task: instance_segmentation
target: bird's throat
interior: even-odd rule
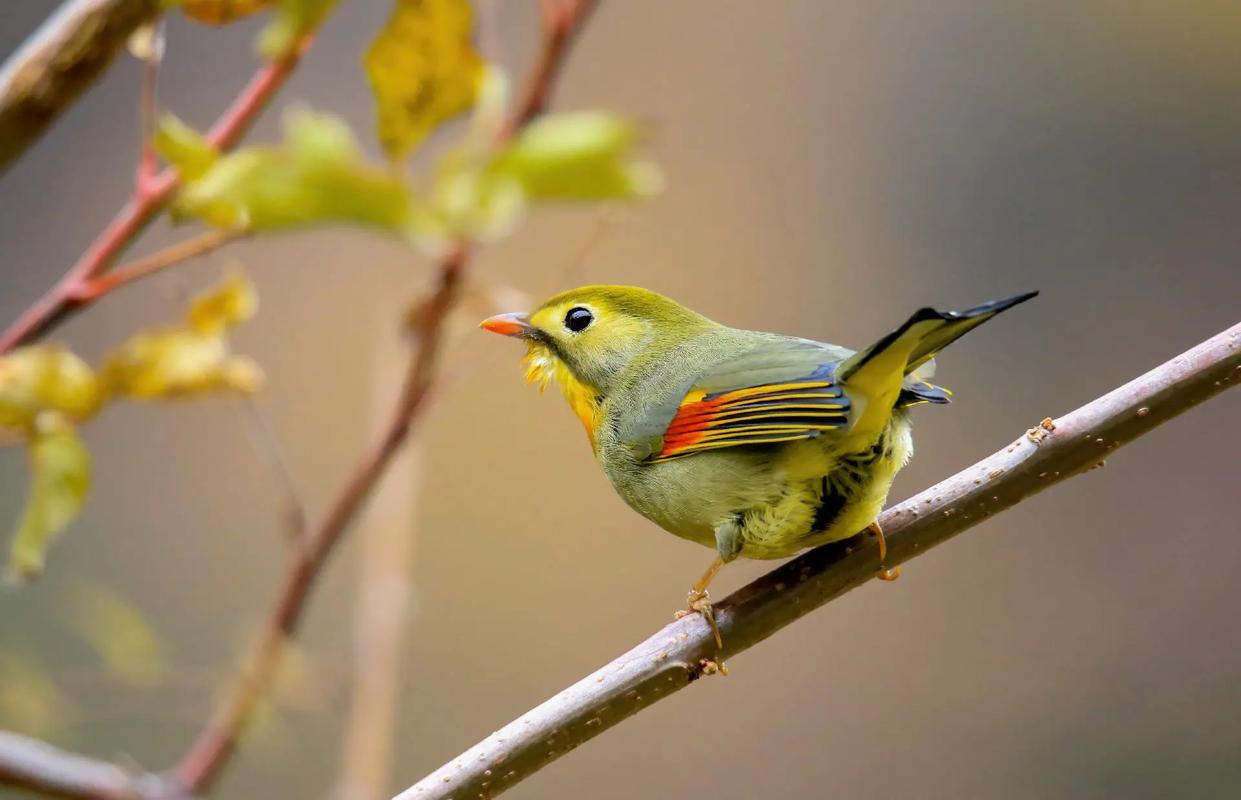
[[[595,432],[601,415],[601,394],[598,388],[581,380],[558,358],[546,348],[534,344],[525,358],[527,382],[538,384],[541,391],[550,381],[558,384],[567,402],[584,427],[593,450],[596,444]]]

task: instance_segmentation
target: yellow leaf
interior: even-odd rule
[[[248,394],[259,390],[263,375],[257,364],[248,358],[230,355],[227,343],[220,335],[200,333],[191,329],[170,328],[135,335],[114,352],[100,373],[114,393],[136,399],[168,399],[220,390],[232,390]]]
[[[39,413],[48,410],[60,412],[72,420],[81,421],[94,414],[103,400],[103,393],[94,373],[88,365],[70,351],[55,345],[36,345],[18,349],[0,359],[0,427],[30,431]]]
[[[260,147],[248,148],[218,159],[203,175],[183,188],[173,207],[180,216],[194,216],[218,227],[261,231],[332,222],[349,222],[372,225],[396,231],[404,231],[410,207],[409,192],[401,180],[389,170],[365,163],[348,128],[336,117],[297,110],[285,116],[285,143],[282,148]]]
[[[197,297],[190,307],[187,324],[142,332],[134,335],[109,355],[100,371],[100,379],[111,392],[134,399],[165,399],[221,390],[230,390],[248,394],[258,390],[262,382],[262,370],[250,358],[232,355],[225,334],[228,329],[252,315],[257,307],[257,296],[253,286],[243,274],[235,273],[224,279],[220,284]]]
[[[80,584],[71,591],[59,612],[64,624],[95,650],[112,676],[129,685],[147,687],[158,685],[165,674],[165,660],[159,636],[139,611],[113,591],[102,586]]]
[[[201,334],[215,334],[231,328],[253,316],[257,309],[258,299],[254,285],[244,273],[234,271],[217,286],[199,295],[192,301],[187,320],[191,329]]]
[[[196,179],[206,172],[219,158],[219,151],[215,148],[199,133],[172,114],[165,114],[159,120],[154,139],[154,146],[162,158],[173,166],[178,168],[182,180],[189,181]]]
[[[468,110],[475,102],[483,71],[483,61],[471,44],[473,13],[467,0],[396,0],[396,4],[385,26],[364,55],[364,65],[376,99],[379,140],[389,155],[395,160],[406,156],[439,124]]]
[[[11,576],[22,581],[38,577],[43,571],[46,550],[50,542],[77,516],[88,492],[90,483],[90,457],[69,420],[59,412],[45,411],[39,414],[28,445],[32,482],[24,514],[12,543],[10,565]]]
[[[0,650],[0,719],[5,727],[27,735],[45,737],[53,731],[77,720],[77,710],[57,688],[51,678],[49,671],[35,653],[10,647]]]
[[[216,25],[223,25],[251,15],[273,4],[276,0],[181,0],[181,6],[185,15],[198,22]]]

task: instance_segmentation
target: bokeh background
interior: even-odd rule
[[[619,211],[545,210],[478,259],[478,275],[537,297],[579,282],[631,282],[663,291],[723,322],[864,346],[922,304],[956,307],[1037,287],[1043,296],[954,345],[940,361],[939,379],[956,390],[954,405],[917,411],[917,455],[893,491],[900,499],[1000,447],[1037,420],[1065,412],[1237,321],[1241,303],[1241,7],[1229,2],[991,3],[982,1],[773,2],[604,2],[569,63],[556,105],[613,108],[642,118],[669,185],[654,201]],[[1236,797],[1241,790],[1241,625],[1237,625],[1241,394],[1231,392],[1142,439],[1097,470],[1031,500],[907,566],[900,582],[868,584],[730,662],[731,676],[703,681],[581,748],[512,791],[512,798],[749,797]],[[481,307],[463,310],[442,388],[420,431],[421,478],[403,468],[386,485],[381,527],[412,544],[412,598],[403,647],[392,790],[404,786],[666,622],[710,554],[661,532],[623,506],[594,465],[578,424],[556,396],[524,387],[514,345],[470,330]],[[115,408],[86,431],[99,476],[86,512],[54,551],[46,580],[0,599],[0,722],[93,754],[163,768],[186,746],[273,594],[282,561],[279,482],[239,402],[224,397],[171,406]],[[266,366],[270,384],[258,401],[311,513],[320,511],[374,428],[400,365],[397,317],[428,282],[428,262],[368,231],[339,229],[246,242],[113,296],[55,335],[91,357],[136,329],[177,317],[180,300],[238,262],[258,281],[263,310],[235,339]],[[127,195],[136,147],[137,64],[124,60],[0,181],[0,320],[10,320],[71,263]],[[306,672],[248,744],[216,793],[229,798],[330,797],[349,703],[359,538],[351,535],[316,592],[302,640]],[[371,144],[372,112],[358,56],[388,12],[385,0],[352,0],[333,19],[276,106],[306,103],[344,115]],[[253,69],[254,23],[215,32],[173,22],[161,99],[191,124],[206,125]],[[73,599],[95,589],[123,598],[158,632],[167,668],[154,686],[113,675],[75,631]],[[495,0],[484,8],[487,52],[514,70],[529,62],[537,35],[537,4]],[[0,33],[0,51],[10,53],[54,6],[38,0],[8,0]],[[16,520],[27,482],[21,449],[0,449],[0,521]],[[734,588],[768,567],[741,563],[725,571],[718,589]],[[176,239],[161,222],[136,253]],[[277,111],[258,125],[253,141],[277,136]]]

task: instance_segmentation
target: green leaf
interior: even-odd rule
[[[259,53],[268,59],[276,60],[289,54],[298,47],[304,36],[317,28],[339,0],[279,0],[273,19],[261,33],[258,43]]]
[[[54,731],[79,721],[79,713],[70,700],[59,691],[52,679],[51,671],[41,660],[36,652],[7,644],[0,652],[0,716],[5,728],[32,736],[46,737]]]
[[[218,227],[262,231],[333,222],[347,222],[370,225],[403,232],[411,205],[408,190],[396,174],[364,162],[346,126],[338,118],[301,111],[285,115],[285,145],[280,148],[252,147],[221,158],[204,174],[183,188],[174,205],[174,212],[181,216],[194,216]]]
[[[389,19],[364,56],[364,66],[376,100],[379,140],[392,159],[402,159],[415,149],[436,126],[465,112],[475,103],[483,73],[483,60],[472,46],[473,12],[467,0],[397,0]]]
[[[34,345],[18,349],[0,359],[0,427],[28,431],[32,429],[40,412],[49,410],[58,412],[75,421],[82,421],[95,413],[104,399],[104,392],[91,368],[73,353],[57,345]]]
[[[488,239],[507,234],[515,227],[526,207],[526,196],[520,183],[507,176],[488,173],[487,163],[468,150],[448,150],[439,161],[429,193],[416,203],[410,215],[409,230],[411,238],[423,248],[433,252],[461,238]]]
[[[10,570],[12,576],[21,581],[38,577],[43,571],[46,551],[51,541],[67,527],[80,511],[90,486],[90,457],[69,420],[58,412],[46,411],[39,415],[28,449],[32,483],[24,513],[11,547]]]
[[[653,194],[662,187],[661,173],[651,162],[635,159],[633,153],[637,138],[637,128],[629,121],[617,115],[602,111],[580,111],[544,116],[531,123],[508,148],[497,157],[491,169],[491,175],[509,177],[519,182],[531,200],[584,200],[629,199]]]
[[[171,114],[165,114],[160,118],[154,138],[154,144],[157,151],[164,160],[178,169],[183,181],[192,181],[204,174],[218,159],[221,154],[202,135]]]
[[[124,683],[139,687],[151,687],[159,684],[165,673],[165,657],[159,636],[140,612],[111,589],[91,584],[80,584],[68,593],[64,606],[60,607],[60,616],[65,624],[96,652],[112,676]]]

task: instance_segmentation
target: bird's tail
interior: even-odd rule
[[[906,376],[927,362],[939,351],[966,333],[1003,311],[1036,296],[1038,292],[1030,292],[1006,299],[987,303],[960,312],[941,312],[931,308],[924,308],[916,312],[901,326],[868,348],[846,359],[836,371],[835,378],[847,392],[855,409],[851,426],[852,431],[865,438],[878,433],[899,395]]]

